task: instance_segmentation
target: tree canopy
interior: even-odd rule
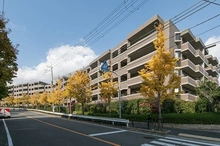
[[[163,28],[164,28],[162,24],[159,24],[159,25],[155,27],[158,33],[157,32],[157,37],[155,41],[153,42],[154,44],[154,48],[156,49],[156,53],[152,58],[152,59],[145,64],[144,68],[139,71],[139,75],[142,77],[143,81],[140,91],[142,95],[146,97],[155,99],[156,98],[158,102],[158,109],[159,117],[157,118],[161,119],[161,102],[165,99],[169,97],[173,97],[175,94],[175,89],[180,87],[180,77],[176,74],[175,69],[177,65],[178,58],[176,58],[173,54],[173,50],[171,49],[167,50],[165,46],[165,41],[166,39],[164,35]]]
[[[206,98],[208,100],[211,105],[211,111],[214,111],[214,107],[217,103],[218,105],[220,101],[220,86],[216,83],[208,80],[204,80],[199,83],[198,87],[196,87],[196,91],[197,95],[201,98]]]
[[[7,21],[2,17],[0,17],[0,91],[1,90],[0,95],[1,93],[0,98],[5,97],[6,97],[8,93],[6,92],[7,88],[5,87],[8,85],[6,84],[11,82],[13,77],[15,77],[17,70],[18,70],[16,61],[17,59],[18,50],[16,48],[12,43],[9,38],[8,35],[10,31],[9,29],[6,29],[6,25]],[[3,91],[5,92],[2,92]]]
[[[68,78],[68,80],[66,88],[67,95],[72,97],[76,99],[77,101],[77,102],[81,103],[82,107],[82,114],[84,114],[84,112],[85,104],[91,101],[92,92],[90,86],[90,79],[88,73],[84,72],[86,71],[78,70],[80,71],[76,71],[73,75]]]

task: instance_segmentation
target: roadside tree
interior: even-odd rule
[[[25,106],[29,106],[29,100],[30,96],[26,94],[23,94],[22,99],[21,97],[22,103],[22,105]]]
[[[109,115],[110,117],[111,109],[111,100],[117,92],[118,90],[118,83],[117,81],[113,81],[113,77],[112,72],[106,72],[102,74],[102,77],[106,80],[100,83],[102,84],[99,85],[101,98],[105,101],[106,105],[107,103],[109,107]],[[106,107],[105,105],[104,109]]]
[[[209,112],[210,111],[214,112],[215,110],[215,105],[218,105],[220,101],[220,86],[216,83],[208,80],[205,80],[201,81],[199,85],[198,86],[197,88],[196,86],[196,91],[197,95],[201,98],[206,98],[209,102],[211,106],[209,106],[210,108]]]
[[[39,100],[38,102],[40,96],[38,92],[34,93],[29,99],[29,103],[33,106],[31,107],[34,108],[35,105],[38,109],[39,104]]]
[[[12,106],[14,102],[14,97],[13,96],[9,96],[5,98],[5,101],[8,106]]]
[[[66,91],[70,99],[70,97],[72,97],[76,99],[78,103],[80,103],[82,107],[82,113],[84,116],[85,106],[87,102],[88,104],[91,100],[92,92],[90,86],[90,79],[88,73],[85,72],[81,70],[77,71],[76,71],[73,75],[69,77],[67,85],[67,87]]]
[[[7,30],[6,25],[8,21],[1,16],[0,17],[0,92],[1,90],[0,98],[7,97],[8,94],[7,89],[7,83],[11,83],[13,77],[17,76],[16,75],[17,70],[18,70],[16,61],[17,59],[18,50],[16,48],[12,43],[8,36],[9,32],[10,34],[10,29],[8,29]]]
[[[40,95],[39,102],[40,104],[44,106],[44,108],[45,110],[48,103],[48,93],[46,91],[44,92]]]
[[[144,69],[139,70],[139,75],[142,77],[143,81],[140,91],[142,95],[151,99],[156,99],[158,104],[158,129],[162,128],[161,127],[161,104],[165,98],[175,97],[176,94],[175,91],[176,88],[179,88],[180,84],[180,78],[175,72],[175,68],[177,64],[178,59],[173,55],[173,50],[166,50],[165,43],[166,38],[165,38],[164,34],[163,29],[164,28],[162,24],[157,25],[159,26],[155,26],[156,30],[158,31],[157,35],[157,39],[153,42],[154,44],[154,48],[156,49],[156,53],[152,58],[152,59],[145,64]]]

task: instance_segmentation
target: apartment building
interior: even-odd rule
[[[41,94],[46,91],[46,92],[50,92],[52,90],[51,88],[51,84],[45,82],[39,81],[37,82],[29,83],[14,85],[9,85],[8,87],[9,95],[11,95],[15,97],[22,97],[24,94],[29,95],[34,95],[32,94],[37,93]],[[60,78],[62,81],[62,88],[65,89],[65,85],[66,87],[68,77],[66,76],[61,77]],[[57,84],[55,82],[53,88],[55,88]],[[55,78],[56,81],[59,78]]]
[[[15,97],[21,97],[25,94],[28,95],[32,95],[37,92],[40,94],[41,94],[45,91],[50,91],[51,87],[50,84],[40,81],[37,82],[29,83],[14,85],[12,85],[8,86],[9,90],[7,91],[9,91],[9,95],[11,95]]]
[[[167,49],[174,49],[173,54],[180,59],[178,63],[178,67],[179,69],[178,73],[181,78],[181,85],[179,89],[182,93],[180,96],[181,99],[188,101],[194,101],[198,98],[195,92],[195,88],[200,80],[204,79],[208,79],[217,83],[218,83],[218,69],[217,67],[219,63],[217,58],[210,55],[208,50],[204,44],[201,39],[195,37],[189,29],[181,31],[169,20],[165,22],[160,16],[156,15],[141,26],[127,36],[127,38],[118,45],[112,49],[105,52],[97,58],[90,63],[86,68],[86,70],[89,74],[91,78],[91,87],[97,87],[99,82],[103,81],[100,71],[100,66],[102,62],[107,61],[109,68],[114,74],[114,79],[120,83],[121,98],[124,99],[140,98],[142,97],[139,92],[142,81],[142,79],[137,72],[142,69],[146,63],[148,61],[152,58],[155,53],[155,49],[153,43],[156,38],[157,33],[153,25],[161,23],[164,24],[164,33],[167,40],[165,45]],[[93,101],[101,100],[99,93],[99,88],[93,88]]]
[[[99,93],[98,83],[103,81],[100,71],[100,65],[106,60],[109,66],[109,70],[113,72],[114,76],[114,81],[118,81],[120,84],[121,99],[127,99],[140,98],[142,97],[139,92],[142,81],[142,79],[137,72],[142,69],[146,63],[146,62],[150,60],[156,52],[153,43],[156,38],[157,33],[153,25],[161,23],[164,24],[164,33],[167,40],[165,45],[167,49],[173,49],[173,55],[179,58],[178,66],[179,70],[178,73],[181,78],[181,84],[179,89],[182,93],[179,98],[188,101],[194,101],[198,98],[195,92],[195,88],[201,79],[207,79],[212,81],[218,83],[218,69],[219,63],[217,58],[210,55],[208,50],[200,38],[196,38],[189,29],[181,31],[169,20],[165,21],[158,15],[156,15],[127,36],[125,40],[112,49],[108,50],[90,63],[87,67],[83,68],[90,75],[93,94],[92,100],[97,101],[101,100]],[[50,92],[51,88],[50,84],[39,81],[39,82],[9,86],[9,92],[16,97],[21,97],[24,93],[31,95],[36,92],[42,93],[46,91]],[[68,77],[66,76],[61,77],[63,84],[64,90]],[[118,100],[117,94],[114,100]]]

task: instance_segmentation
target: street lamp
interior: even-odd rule
[[[112,73],[114,73],[118,78],[118,91],[119,105],[119,118],[121,118],[121,97],[120,84],[120,76],[118,76],[118,74],[116,72],[112,71]]]
[[[118,89],[119,87],[118,91],[119,105],[119,118],[121,118],[121,98],[120,83],[120,76],[117,76],[119,75],[115,72],[113,71],[109,71],[115,74],[118,78]],[[109,68],[107,67],[109,67],[106,61],[104,61],[102,65],[100,67],[100,71],[103,72],[108,72],[109,70]]]

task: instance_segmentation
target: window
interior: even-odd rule
[[[175,32],[174,37],[174,41],[177,42],[181,42],[181,33],[179,32]]]

